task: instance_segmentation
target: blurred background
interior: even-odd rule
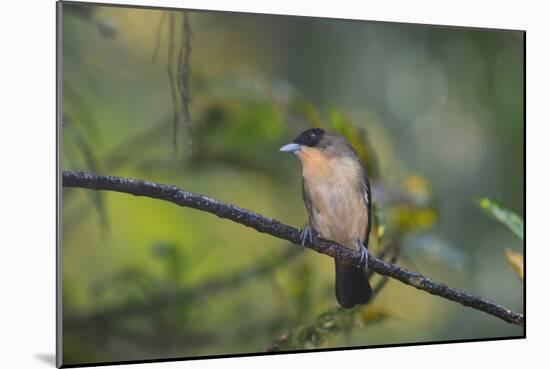
[[[523,36],[522,32],[215,12],[170,12],[150,9],[64,4],[61,22],[63,78],[62,168],[143,179],[171,184],[243,207],[301,228],[307,219],[301,195],[301,173],[298,159],[277,149],[311,126],[336,130],[349,138],[365,163],[373,184],[376,218],[370,250],[392,256],[394,262],[523,313],[523,282],[514,271],[510,253],[523,254],[523,240],[497,221],[482,198],[494,199],[490,208],[524,214]],[[377,275],[372,279],[381,289],[369,305],[346,312],[336,307],[332,259],[206,213],[155,200],[111,192],[62,189],[63,362],[67,364],[231,354],[252,352],[520,336],[525,329]]]

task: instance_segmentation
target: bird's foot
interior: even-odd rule
[[[368,269],[368,252],[367,248],[362,245],[360,247],[361,258],[360,256],[360,267],[365,270]]]
[[[306,226],[301,232],[300,237],[302,251],[305,247],[306,240],[309,240],[310,244],[313,240],[313,231],[311,227],[310,226]]]

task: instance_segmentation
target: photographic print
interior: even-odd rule
[[[58,278],[57,365],[68,366],[256,355],[517,338],[525,338],[524,241],[525,183],[525,31],[484,29],[308,17],[99,4],[63,1],[58,3]]]

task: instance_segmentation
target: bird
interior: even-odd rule
[[[313,235],[335,242],[361,254],[361,268],[335,259],[335,292],[337,301],[342,308],[349,308],[368,303],[372,295],[367,273],[368,249],[368,241],[372,226],[372,210],[370,185],[364,165],[347,139],[340,134],[319,128],[311,128],[301,133],[290,143],[281,147],[280,151],[295,154],[301,163],[302,171],[302,193],[308,216],[308,225],[301,231],[301,242],[303,247],[307,239],[311,242]]]

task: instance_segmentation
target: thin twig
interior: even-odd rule
[[[174,112],[173,117],[172,141],[174,148],[174,153],[177,154],[178,147],[177,142],[177,138],[179,115],[179,107],[177,94],[178,90],[174,68],[174,59],[175,37],[175,15],[172,11],[169,14],[169,38],[168,55],[167,70],[171,91],[172,100]]]
[[[165,21],[166,17],[166,12],[163,11],[160,18],[156,33],[155,45],[152,57],[152,63],[155,64],[157,59],[160,46],[160,44],[162,33],[162,27]]]
[[[109,176],[104,176],[81,172],[63,172],[63,186],[85,188],[93,190],[105,190],[125,193],[163,200],[185,207],[189,207],[211,213],[221,218],[228,219],[272,236],[290,241],[295,244],[300,244],[300,230],[248,210],[202,195],[186,191],[172,185],[166,185],[142,180]],[[432,280],[424,275],[385,262],[370,254],[368,260],[368,268],[382,275],[387,276],[424,291],[484,312],[516,325],[524,325],[524,316],[518,313],[483,298]],[[348,264],[357,266],[361,266],[361,254],[333,242],[318,238],[314,238],[311,242],[307,239],[305,246],[320,253],[328,255]]]
[[[181,43],[178,61],[178,86],[182,101],[183,118],[188,137],[188,149],[189,157],[191,157],[193,152],[193,136],[191,115],[189,109],[189,105],[191,101],[191,96],[189,84],[189,79],[191,71],[190,62],[191,50],[191,40],[192,34],[188,14],[189,13],[185,12],[182,15],[182,30]]]

